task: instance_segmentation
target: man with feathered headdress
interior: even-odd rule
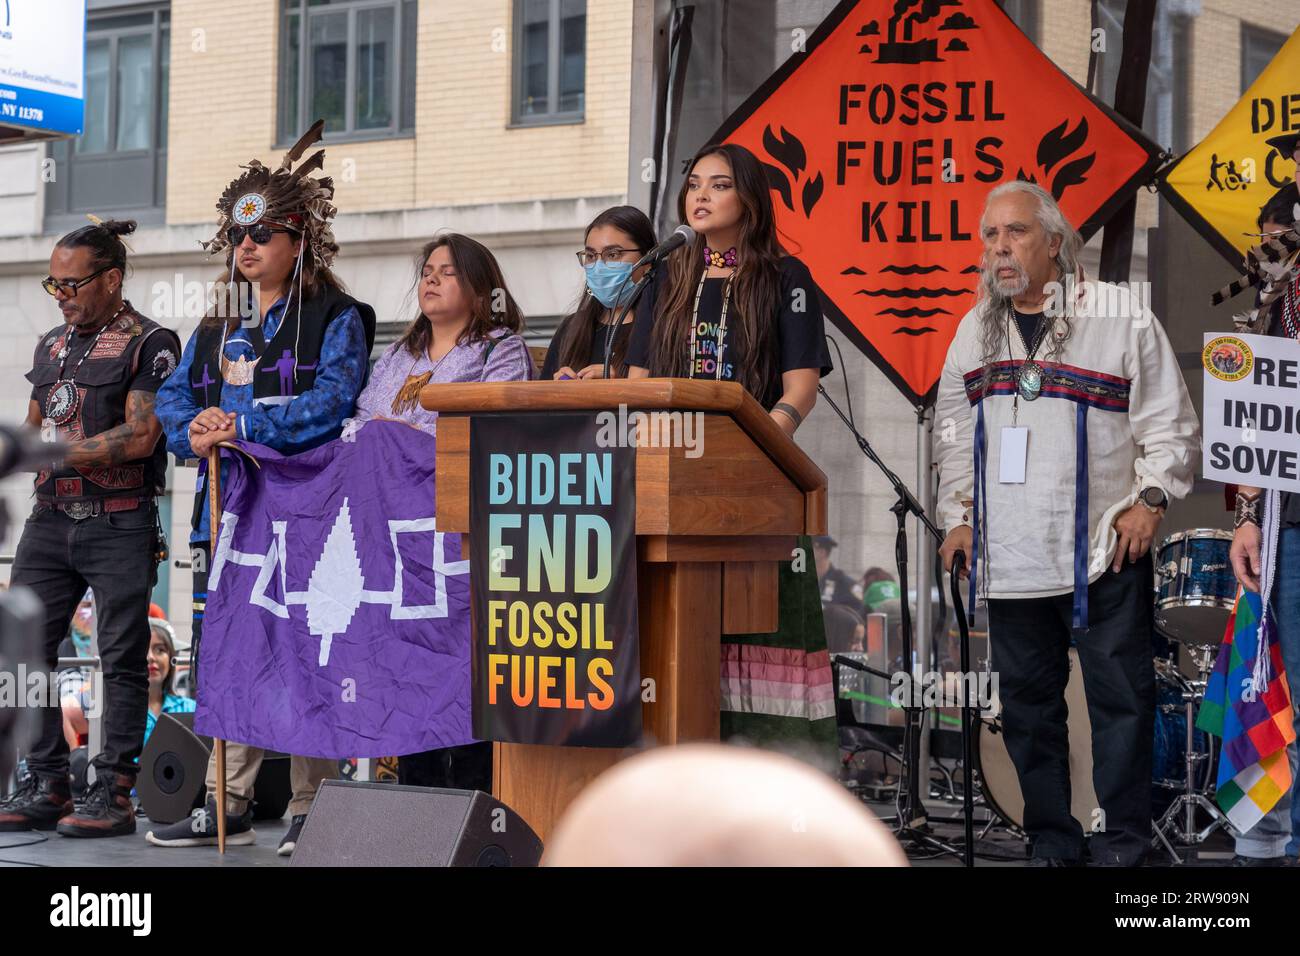
[[[170,450],[180,459],[203,458],[218,442],[236,439],[252,441],[293,455],[337,438],[364,385],[376,326],[373,308],[350,297],[330,268],[338,249],[330,223],[335,214],[332,179],[309,175],[323,166],[323,149],[293,168],[308,148],[321,139],[324,121],[317,121],[274,170],[253,159],[222,193],[216,207],[221,219],[216,235],[203,246],[211,253],[225,253],[229,285],[189,340],[177,370],[158,393],[158,413]],[[250,809],[253,783],[264,755],[260,749],[234,744],[227,747],[227,843],[241,846],[255,842]],[[321,779],[336,773],[336,761],[294,756],[291,765],[293,823],[279,849],[290,854]],[[216,836],[215,759],[208,765],[208,804],[192,818],[148,833],[148,841],[161,846],[214,845]],[[194,644],[197,656],[206,593],[209,528],[205,481],[196,492],[191,546],[194,560]],[[249,283],[255,291],[245,299]]]

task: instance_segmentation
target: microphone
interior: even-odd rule
[[[620,311],[616,309],[615,320],[605,332],[605,359],[603,367],[603,377],[609,379],[613,344],[624,317],[631,306],[635,303],[639,290],[643,288],[650,279],[654,266],[675,249],[694,241],[696,234],[692,227],[682,224],[666,239],[655,246],[637,261],[624,279],[616,294],[616,300],[622,297],[623,288],[636,270],[647,263],[652,267],[642,278],[635,283],[633,295]]]
[[[0,478],[22,471],[37,471],[57,464],[66,452],[66,447],[62,442],[44,440],[40,432],[26,426],[13,426],[0,424]]]
[[[692,228],[684,224],[678,226],[671,235],[648,252],[637,262],[633,269],[650,262],[657,262],[679,247],[694,241],[696,234]]]

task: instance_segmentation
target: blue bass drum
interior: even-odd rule
[[[1194,529],[1174,534],[1165,539],[1158,551],[1155,572],[1155,621],[1157,630],[1169,639],[1195,645],[1216,645],[1222,642],[1238,589],[1229,558],[1232,533],[1217,529]]]

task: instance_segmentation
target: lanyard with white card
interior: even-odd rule
[[[1028,426],[1003,426],[1000,431],[999,468],[999,482],[1003,484],[1023,484],[1026,480]]]

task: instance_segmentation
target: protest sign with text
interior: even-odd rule
[[[1204,380],[1203,419],[1203,476],[1212,480],[1287,491],[1300,491],[1300,344],[1293,339],[1264,336],[1206,333],[1203,354]]]

